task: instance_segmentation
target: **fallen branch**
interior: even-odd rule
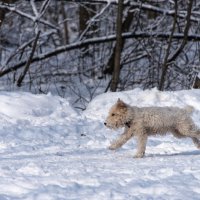
[[[60,47],[52,51],[48,52],[44,54],[41,54],[35,57],[31,60],[31,64],[32,63],[44,60],[53,56],[55,56],[62,53],[67,51],[76,49],[84,47],[88,45],[92,45],[97,44],[109,42],[116,41],[116,35],[109,35],[111,36],[107,36],[98,38],[86,39],[86,40],[67,45],[63,46]],[[171,33],[172,32],[166,33],[155,33],[139,32],[133,33],[127,32],[129,33],[124,33],[122,34],[122,38],[125,39],[136,38],[134,39],[141,38],[152,38],[163,39],[167,39],[170,37]],[[22,67],[26,64],[26,61],[23,61],[9,68],[2,71],[0,71],[0,77],[4,76],[4,75],[17,70]],[[190,34],[192,35],[188,35],[187,40],[188,41],[200,41],[200,35],[196,34]],[[173,35],[173,39],[176,39],[181,40],[184,38],[184,34],[177,33]],[[2,67],[5,68],[5,67],[6,66]]]

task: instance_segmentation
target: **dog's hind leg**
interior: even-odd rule
[[[198,138],[192,137],[191,138],[195,146],[199,149],[200,149],[200,142]]]
[[[133,135],[130,130],[125,130],[125,131],[122,135],[121,134],[119,138],[112,143],[111,144],[109,147],[110,150],[114,150],[121,147],[123,145],[130,139]]]

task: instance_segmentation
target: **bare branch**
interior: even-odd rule
[[[190,0],[188,7],[187,15],[186,19],[186,23],[184,31],[184,36],[182,42],[180,46],[174,54],[175,55],[172,55],[170,59],[168,60],[168,64],[169,63],[176,59],[177,57],[181,52],[187,43],[188,39],[188,34],[190,27],[191,22],[190,19],[192,10],[193,0]]]
[[[9,63],[13,58],[13,57],[22,51],[28,46],[36,39],[34,38],[32,38],[32,39],[23,44],[16,49],[5,62],[5,66],[7,66]],[[51,30],[51,31],[43,33],[44,34],[41,34],[40,38],[46,37],[52,34],[56,33],[56,32],[55,30]]]
[[[46,10],[48,7],[51,1],[52,0],[45,0],[43,3],[39,12],[40,13],[40,17],[42,17],[46,11]]]
[[[102,43],[111,42],[116,40],[116,35],[109,35],[111,36],[107,36],[98,38],[86,39],[86,40],[67,45],[63,46],[60,47],[52,51],[48,52],[44,54],[40,54],[39,56],[33,57],[32,61],[31,59],[31,63],[32,63],[44,60],[53,56],[55,56],[64,52],[75,49],[81,48],[88,45],[92,45]],[[123,39],[135,38],[149,38],[166,39],[170,37],[171,33],[154,33],[140,32],[132,33],[128,32],[130,33],[123,33],[122,36]],[[2,71],[0,71],[0,77],[4,76],[6,74],[16,70],[22,67],[26,64],[26,61],[23,61],[9,68]],[[192,34],[190,35],[188,35],[187,40],[190,41],[200,41],[200,35]],[[184,35],[179,33],[177,33],[173,35],[173,39],[175,39],[182,40],[184,37]]]
[[[39,14],[36,7],[35,2],[35,0],[30,0],[30,3],[32,7],[32,9],[36,17],[39,15]]]
[[[174,16],[175,14],[175,10],[165,9],[159,7],[145,2],[146,3],[140,3],[142,2],[137,3],[137,2],[130,0],[128,0],[124,2],[124,6],[130,6],[134,8],[138,8],[144,10],[151,11],[165,15],[170,16]],[[106,0],[91,0],[90,3],[97,3],[102,4],[106,4],[109,2]],[[177,16],[180,18],[185,18],[187,14],[187,11],[181,11],[177,13]],[[195,17],[191,16],[191,21],[198,22],[200,22],[200,18]],[[81,0],[64,0],[67,2],[76,2],[83,3],[83,1]],[[117,5],[117,1],[115,0],[111,1],[110,0],[110,4],[112,4]],[[197,12],[193,11],[192,14],[199,15],[199,12]],[[156,1],[157,3],[159,2],[157,1]]]
[[[17,9],[15,7],[2,4],[0,4],[0,8],[2,8],[15,13],[28,19],[33,21],[34,22],[38,22],[48,26],[54,29],[58,30],[60,29],[51,23],[45,20],[40,18],[38,20],[37,17],[33,16],[32,16]]]
[[[87,26],[83,32],[78,39],[78,40],[82,40],[82,39],[91,26],[92,23],[99,17],[109,8],[110,4],[109,2],[102,10],[93,17],[91,18],[93,19],[90,19]]]

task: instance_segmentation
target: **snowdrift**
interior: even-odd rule
[[[127,103],[133,106],[143,107],[144,106],[172,106],[183,107],[187,105],[192,105],[196,110],[200,110],[200,91],[198,90],[188,90],[182,91],[168,92],[164,92],[158,91],[155,87],[155,89],[143,91],[141,89],[137,89],[129,91],[112,93],[106,93],[98,96],[90,103],[89,104],[87,109],[85,113],[88,117],[96,119],[101,119],[105,118],[109,109],[118,99],[119,98],[126,102]]]

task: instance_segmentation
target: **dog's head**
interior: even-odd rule
[[[104,124],[104,125],[108,127],[108,128],[115,129],[122,127],[124,127],[126,123],[127,110],[128,108],[127,104],[122,101],[123,100],[118,99],[118,100],[111,108]]]

